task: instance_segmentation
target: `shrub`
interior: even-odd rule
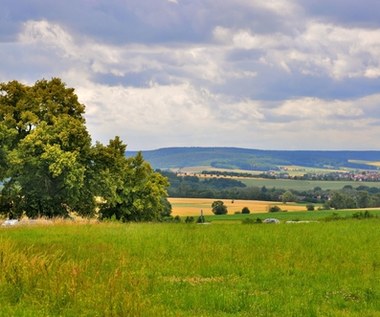
[[[312,204],[307,204],[306,207],[307,211],[314,211],[315,209],[314,205]]]
[[[193,223],[195,219],[194,218],[193,216],[187,216],[185,219],[185,223]]]
[[[356,219],[360,219],[371,218],[373,217],[368,210],[363,211],[365,212],[359,211],[361,212],[357,212],[352,215],[352,218]]]
[[[172,217],[174,216],[166,216],[161,218],[160,221],[164,222],[173,223],[180,223],[181,221],[181,217],[177,215],[178,216]]]
[[[250,218],[246,218],[242,220],[242,224],[262,224],[262,220],[259,218],[254,219]]]
[[[339,213],[333,212],[335,213],[331,213],[333,214],[325,218],[325,221],[333,221],[342,220],[346,219],[338,214]]]
[[[174,217],[173,222],[177,223],[181,223],[181,219],[179,215],[178,215]]]
[[[270,212],[280,212],[281,210],[281,208],[275,205],[274,206],[270,206],[268,210]]]
[[[173,216],[164,216],[166,217],[162,217],[161,220],[163,222],[173,222]]]
[[[248,207],[243,207],[242,211],[240,212],[243,214],[250,214],[250,211]]]
[[[201,216],[199,216],[197,220],[197,223],[205,223],[205,219],[203,215]]]

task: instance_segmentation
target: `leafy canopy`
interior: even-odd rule
[[[219,200],[213,202],[211,208],[212,206],[212,212],[216,215],[220,215],[227,214],[228,210],[227,211],[227,206],[225,206],[223,201]]]
[[[125,157],[126,145],[116,136],[107,146],[97,143],[93,146],[85,124],[84,113],[85,106],[80,104],[73,88],[67,88],[60,79],[54,78],[49,81],[45,80],[38,81],[32,86],[27,86],[15,81],[0,84],[0,180],[3,184],[0,200],[0,213],[6,214],[10,217],[19,217],[24,214],[30,217],[46,217],[65,216],[74,211],[83,216],[93,216],[99,211],[101,218],[115,217],[124,221],[142,221],[159,219],[167,209],[166,191],[168,180],[153,170],[140,153],[130,159]]]

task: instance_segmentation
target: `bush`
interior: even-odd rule
[[[240,212],[243,214],[250,214],[250,211],[248,207],[243,207],[242,211]]]
[[[194,218],[193,216],[187,216],[185,219],[185,223],[193,223],[195,219]]]
[[[242,224],[262,224],[262,220],[259,218],[254,219],[250,218],[246,218],[242,220]]]
[[[338,214],[339,213],[333,212],[335,213],[331,213],[333,214],[329,216],[323,219],[326,221],[333,221],[342,220],[346,219]]]
[[[206,222],[204,216],[199,216],[197,220],[197,223],[205,223]]]
[[[306,207],[307,211],[314,211],[315,209],[314,205],[312,204],[307,204]]]
[[[166,216],[161,218],[160,221],[164,222],[173,223],[181,223],[181,217],[177,215],[178,216],[172,217],[174,216]]]
[[[228,213],[227,208],[221,200],[217,200],[212,203],[212,212],[216,215],[223,215]]]
[[[362,219],[371,218],[374,216],[367,210],[363,211],[365,212],[359,211],[361,212],[357,212],[352,215],[352,218],[357,219]]]
[[[270,212],[280,212],[281,210],[281,208],[275,205],[274,206],[270,206],[268,210]]]

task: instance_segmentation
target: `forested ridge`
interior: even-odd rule
[[[0,213],[11,218],[18,218],[24,215],[32,218],[41,217],[66,217],[73,213],[88,217],[97,216],[102,219],[112,217],[124,221],[145,221],[158,219],[170,213],[170,205],[166,200],[168,183],[167,179],[153,169],[140,153],[128,158],[125,157],[126,146],[118,136],[113,139],[106,145],[97,142],[93,144],[84,120],[85,106],[80,103],[73,88],[68,88],[58,77],[50,80],[39,80],[32,87],[15,81],[0,84],[0,180],[3,184],[0,199]]]
[[[143,155],[152,165],[156,169],[181,168],[195,166],[208,166],[221,169],[227,169],[254,170],[259,171],[276,170],[281,165],[294,165],[317,168],[334,168],[375,169],[377,167],[366,164],[364,162],[380,161],[380,151],[305,151],[295,150],[291,151],[285,150],[266,150],[224,147],[176,147],[174,148],[165,148],[154,150],[143,151]],[[132,151],[126,155],[134,155],[137,153]]]

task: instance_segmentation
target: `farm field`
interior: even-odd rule
[[[194,198],[170,198],[168,199],[172,206],[172,215],[187,216],[195,216],[200,215],[201,210],[203,210],[204,215],[213,215],[211,206],[214,201],[220,199]],[[228,214],[233,214],[238,211],[240,212],[243,207],[248,207],[252,213],[259,213],[266,212],[270,206],[277,205],[283,210],[294,211],[306,211],[306,205],[288,203],[284,204],[281,202],[257,201],[255,200],[231,200],[221,199],[228,208]]]
[[[192,167],[174,168],[169,169],[173,172],[185,173],[192,174],[196,174],[198,175],[204,171],[215,172],[224,172],[249,173],[253,175],[258,175],[264,172],[261,170],[253,170],[233,169],[229,169],[217,168],[209,166],[190,166]],[[307,173],[317,173],[322,174],[334,172],[346,172],[350,169],[332,169],[311,167],[292,165],[279,165],[278,167],[282,168],[281,172],[286,172],[292,176],[301,176]],[[376,164],[380,162],[374,162],[370,165],[378,166]]]
[[[379,218],[367,220],[352,220],[292,225],[228,225],[222,224],[203,226],[192,224],[129,224],[105,223],[95,224],[15,227],[11,228],[0,227],[0,256],[1,264],[0,287],[0,316],[177,316],[181,317],[204,316],[378,316],[380,309],[380,244]]]
[[[279,179],[271,179],[249,178],[242,178],[238,179],[248,186],[252,186],[272,188],[292,189],[297,190],[311,190],[315,188],[315,187],[319,187],[325,190],[329,189],[333,190],[337,190],[342,189],[345,185],[350,185],[354,188],[361,186],[376,187],[380,187],[380,182],[368,182],[346,181],[323,181],[315,180],[317,181],[305,180]]]
[[[362,164],[371,166],[380,167],[380,162],[378,161],[373,161],[357,160],[349,160],[349,162],[354,163]]]

